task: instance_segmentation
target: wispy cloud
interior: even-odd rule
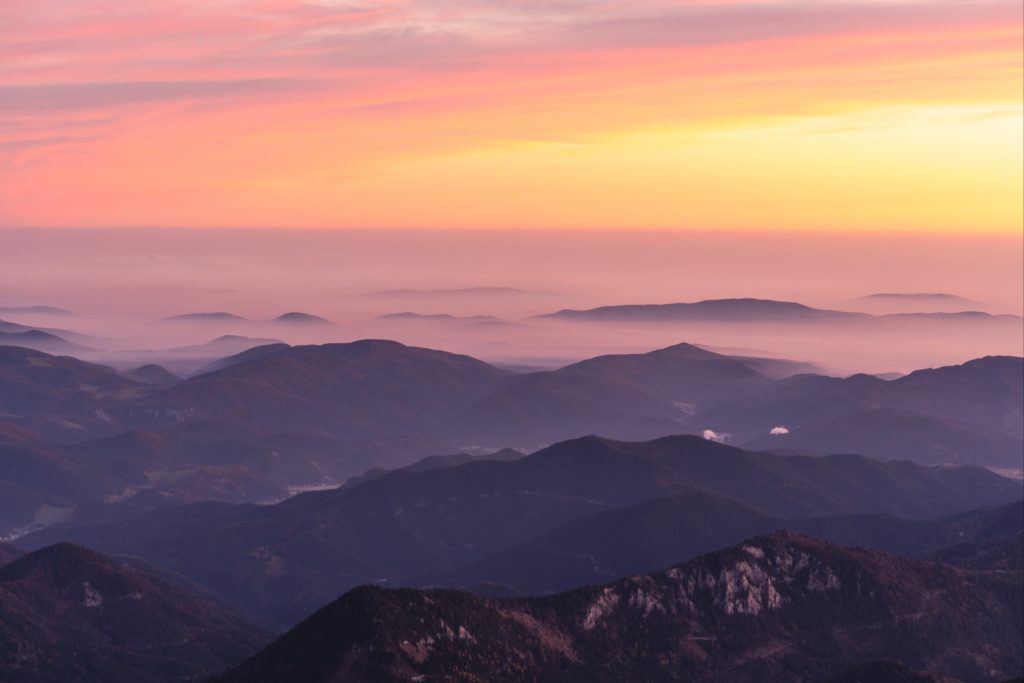
[[[229,100],[269,94],[282,95],[311,89],[317,85],[315,81],[296,79],[240,79],[236,80],[195,80],[61,83],[40,85],[0,86],[0,115],[61,113],[69,111],[87,112],[154,102],[210,100]],[[336,81],[331,87],[339,87]]]

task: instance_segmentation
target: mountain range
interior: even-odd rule
[[[989,505],[1020,501],[1021,485],[980,468],[926,468],[907,462],[884,463],[859,456],[782,456],[744,451],[689,435],[642,443],[626,443],[591,437],[564,442],[517,460],[472,462],[418,472],[398,470],[351,487],[302,494],[272,506],[207,504],[159,509],[131,518],[99,523],[58,524],[18,541],[30,548],[68,539],[107,552],[135,555],[189,577],[223,596],[237,607],[287,625],[338,593],[363,583],[452,581],[508,583],[521,590],[536,587],[527,571],[520,586],[500,572],[489,574],[479,568],[502,567],[502,558],[538,543],[551,545],[549,534],[588,538],[571,524],[603,526],[612,515],[621,535],[650,532],[642,506],[669,496],[705,495],[709,510],[720,510],[721,526],[703,527],[700,515],[666,518],[681,535],[705,533],[721,545],[735,541],[737,533],[756,533],[784,522],[763,519],[882,514],[913,520],[933,519]],[[664,553],[686,553],[706,549],[695,536],[693,543],[667,543]],[[812,530],[840,534],[854,521],[844,521]],[[579,550],[585,555],[601,554],[599,544]],[[634,562],[642,562],[652,554],[635,553]],[[612,561],[602,571],[618,571]],[[907,552],[924,552],[918,543]]]
[[[183,378],[158,365],[124,371],[25,348],[0,346],[0,541],[0,588],[0,667],[9,680],[168,681],[211,675],[240,661],[286,627],[296,629],[221,680],[398,680],[445,675],[454,680],[847,680],[857,676],[928,676],[981,682],[1020,674],[1024,530],[1023,483],[996,473],[1020,468],[1024,358],[992,356],[888,379],[867,375],[829,377],[811,364],[679,344],[647,353],[598,356],[554,370],[515,373],[467,356],[380,340],[303,346],[275,343],[245,348]]]
[[[34,327],[0,319],[0,345],[23,347],[53,353],[86,353],[93,350],[86,344],[93,340],[70,330],[41,327]]]
[[[612,305],[583,310],[565,309],[538,317],[542,318],[596,322],[683,322],[751,324],[764,323],[847,323],[875,323],[896,322],[908,316],[915,316],[919,321],[952,319],[977,323],[1000,322],[1019,324],[1022,316],[1001,314],[995,315],[978,311],[895,313],[879,315],[850,311],[820,309],[793,302],[748,298],[733,298],[681,303]]]
[[[6,332],[0,331],[0,345],[25,347],[48,352],[65,352],[69,353],[85,351],[88,347],[74,343],[54,334],[34,329],[21,332]]]
[[[910,560],[871,550],[839,546],[791,532],[775,532],[655,573],[630,576],[605,585],[585,587],[545,598],[485,599],[461,592],[363,587],[352,591],[318,611],[244,664],[212,681],[223,683],[293,680],[313,683],[332,681],[480,680],[497,681],[819,681],[876,659],[891,658],[915,667],[973,682],[1005,680],[1020,673],[1024,659],[1020,577]]]
[[[11,459],[0,470],[0,484],[9,494],[0,509],[0,532],[5,535],[64,519],[103,518],[119,517],[142,503],[151,508],[204,499],[263,502],[285,497],[289,490],[342,483],[373,468],[398,469],[431,454],[490,454],[510,445],[524,452],[590,432],[622,439],[646,439],[683,432],[709,435],[754,449],[822,454],[845,452],[931,464],[980,464],[1010,470],[1020,470],[1023,360],[1010,357],[990,357],[886,380],[866,375],[838,378],[810,373],[815,368],[799,362],[722,354],[684,343],[649,353],[601,356],[551,371],[516,373],[464,356],[375,339],[351,343],[293,347],[285,344],[258,346],[215,362],[194,378],[180,380],[150,367],[148,377],[14,346],[0,349],[0,443]]]

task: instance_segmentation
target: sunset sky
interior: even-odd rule
[[[1022,8],[1020,1],[864,0],[832,1],[486,0],[4,0],[0,5],[0,226],[163,226],[900,230],[1019,233],[1023,222]]]

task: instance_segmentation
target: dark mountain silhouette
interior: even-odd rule
[[[154,385],[166,385],[175,384],[183,379],[159,365],[155,364],[147,364],[125,372],[124,374],[131,379],[141,384]]]
[[[272,322],[299,325],[313,325],[320,326],[335,325],[332,321],[322,317],[302,312],[288,312],[274,318]]]
[[[211,515],[159,510],[135,519],[101,525],[57,526],[19,541],[30,548],[65,538],[107,551],[135,554],[196,580],[238,605],[288,624],[335,595],[362,583],[396,581],[432,570],[441,572],[489,558],[590,514],[644,503],[665,496],[704,492],[741,502],[761,515],[781,518],[879,512],[911,519],[933,518],[1021,498],[1021,485],[979,468],[924,468],[908,462],[883,463],[858,456],[786,457],[744,451],[694,437],[672,437],[646,443],[625,443],[590,437],[559,444],[510,462],[480,461],[417,473],[396,471],[352,488],[303,494],[273,506],[212,509]]]
[[[196,312],[181,314],[163,318],[162,321],[175,322],[244,322],[248,319],[231,313],[221,311],[219,312]]]
[[[0,667],[5,682],[70,681],[105,683],[173,682],[229,666],[250,654],[268,639],[268,632],[219,604],[209,595],[178,582],[173,584],[135,564],[70,544],[58,544],[27,554],[0,568]]]
[[[695,559],[662,572],[628,577],[604,586],[587,587],[550,597],[496,600],[456,592],[366,587],[353,590],[313,615],[236,669],[212,680],[221,683],[275,681],[389,681],[429,679],[508,681],[631,681],[724,680],[741,682],[821,680],[872,660],[891,658],[919,668],[971,681],[1000,681],[1018,674],[1024,666],[1021,621],[1021,577],[973,572],[944,565],[910,560],[875,551],[839,546],[790,532],[779,532]]]

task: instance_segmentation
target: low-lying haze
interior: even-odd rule
[[[659,304],[729,298],[754,298],[798,302],[815,308],[876,314],[972,310],[1020,316],[1023,307],[1021,290],[1006,286],[1023,278],[1020,237],[901,234],[885,236],[856,234],[677,232],[314,231],[300,230],[77,230],[0,230],[0,318],[34,328],[70,330],[87,336],[72,341],[96,350],[75,354],[125,367],[166,358],[141,351],[194,346],[227,334],[299,344],[376,337],[467,353],[489,361],[528,367],[548,367],[602,353],[643,351],[684,341],[725,349],[812,361],[835,373],[904,371],[992,354],[1020,354],[1023,334],[1020,318],[868,318],[840,323],[813,321],[712,322],[699,320],[596,323],[534,317],[563,310],[629,304]],[[329,319],[333,324],[274,319],[287,312],[301,312]],[[195,312],[239,315],[170,322],[161,319]],[[201,357],[226,355],[212,348],[177,368],[185,372],[201,365]],[[74,314],[16,309],[35,306],[57,306]],[[877,293],[916,295],[872,297]]]

